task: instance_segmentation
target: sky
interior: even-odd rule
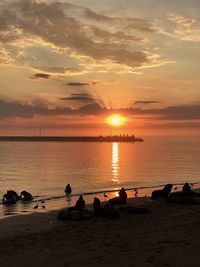
[[[41,127],[43,135],[109,135],[111,131],[115,134],[134,134],[142,136],[151,135],[200,135],[200,79],[199,75],[200,63],[200,0],[194,0],[131,0],[72,0],[67,1],[49,0],[1,0],[0,5],[0,135],[38,135]],[[123,126],[114,128],[107,124],[106,118],[112,114],[119,114],[125,117],[126,121]]]

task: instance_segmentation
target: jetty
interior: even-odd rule
[[[144,140],[140,137],[136,137],[133,135],[115,135],[111,136],[0,136],[0,141],[4,141],[27,142],[143,142]]]

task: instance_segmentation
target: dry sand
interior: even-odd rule
[[[57,212],[43,213],[36,212],[30,215],[13,216],[5,219],[0,220],[0,237],[1,241],[0,258],[0,267],[15,266],[59,266],[105,266],[126,267],[130,266],[149,267],[153,266],[160,267],[164,266],[183,267],[195,267],[200,266],[200,205],[190,205],[172,204],[168,203],[163,200],[155,201],[148,199],[129,199],[129,204],[134,205],[142,205],[151,208],[151,214],[123,215],[117,220],[110,220],[103,218],[95,218],[85,221],[58,221],[56,218]]]

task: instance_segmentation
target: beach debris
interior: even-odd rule
[[[119,192],[119,196],[118,197],[114,197],[114,198],[108,200],[109,203],[116,204],[126,204],[127,200],[127,194],[124,188],[122,187]]]
[[[70,193],[71,195],[72,189],[71,187],[70,184],[67,184],[67,185],[64,191],[65,191],[65,193],[69,195]]]
[[[31,193],[28,192],[24,190],[25,191],[22,191],[20,195],[20,199],[24,201],[29,201],[33,200],[33,195],[32,197]]]
[[[127,206],[123,207],[125,206],[121,207],[120,206],[119,210],[128,214],[143,214],[152,212],[150,210],[150,209],[143,207],[139,207]]]
[[[152,199],[163,198],[167,198],[167,197],[171,191],[173,186],[172,184],[168,184],[164,186],[164,188],[160,190],[156,190],[152,192],[152,196],[151,197]]]

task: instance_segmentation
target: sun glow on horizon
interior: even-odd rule
[[[107,118],[107,123],[113,126],[119,127],[120,126],[124,124],[126,120],[122,115],[116,114],[114,114],[112,115]]]

